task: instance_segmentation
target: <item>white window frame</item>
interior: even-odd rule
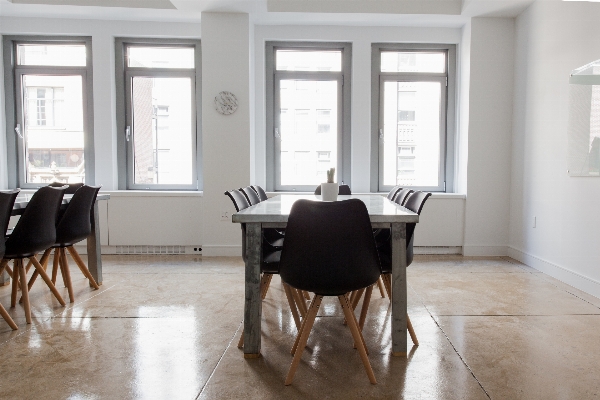
[[[279,113],[275,112],[279,90],[277,83],[282,79],[312,79],[339,80],[342,86],[338,101],[340,112],[338,116],[338,154],[336,170],[338,182],[350,185],[351,177],[351,132],[350,128],[351,94],[351,44],[339,42],[274,42],[268,41],[266,45],[266,153],[266,185],[268,191],[279,191],[314,192],[317,185],[281,185],[280,174],[281,170],[280,157],[280,140],[274,127],[279,126]],[[340,72],[322,71],[276,71],[275,51],[286,49],[311,51],[340,50],[342,54],[342,67]]]
[[[48,75],[80,75],[82,78],[84,133],[85,184],[95,185],[95,167],[93,102],[92,37],[54,36],[3,36],[3,52],[5,95],[8,188],[14,188],[32,189],[40,187],[44,184],[36,183],[30,183],[26,181],[25,139],[20,137],[15,130],[18,123],[22,132],[24,126],[22,105],[23,97],[20,102],[17,97],[22,96],[21,79],[23,75],[31,74]],[[86,46],[86,66],[57,66],[17,65],[17,47],[21,44],[57,45],[79,44]]]
[[[427,81],[446,83],[446,95],[442,100],[440,127],[440,169],[438,186],[405,186],[414,190],[420,190],[434,192],[454,192],[455,140],[455,98],[456,76],[456,44],[412,44],[390,43],[372,43],[372,87],[371,128],[372,132],[371,149],[371,192],[389,192],[395,185],[383,185],[383,161],[380,157],[382,142],[380,132],[382,128],[383,115],[382,98],[383,94],[381,88],[384,81],[400,81],[404,82]],[[446,56],[446,72],[442,73],[408,72],[381,72],[381,55],[383,51],[430,52],[444,52]]]
[[[120,190],[184,190],[197,191],[203,188],[201,169],[202,142],[201,137],[201,53],[200,40],[186,39],[125,38],[115,38],[115,45],[117,132],[118,186]],[[151,77],[189,77],[192,82],[194,92],[192,96],[193,117],[192,126],[196,131],[192,138],[194,151],[192,155],[192,183],[188,185],[182,184],[136,184],[134,180],[133,167],[133,141],[127,140],[127,127],[132,127],[132,119],[127,92],[131,90],[131,79],[136,76]],[[158,47],[165,46],[194,48],[194,68],[157,68],[127,67],[126,52],[129,46],[139,46]]]

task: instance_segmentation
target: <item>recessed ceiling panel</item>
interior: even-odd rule
[[[175,9],[176,7],[168,0],[7,0],[16,4],[33,4],[56,5],[83,6],[110,7],[135,8],[162,9]]]
[[[267,0],[268,12],[296,12],[319,13],[358,13],[423,14],[460,15],[462,7],[462,0]]]

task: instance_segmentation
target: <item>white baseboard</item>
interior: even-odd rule
[[[599,298],[600,298],[600,282],[555,264],[533,255],[527,253],[519,249],[512,247],[508,247],[508,256],[519,261],[539,271],[547,274],[575,288]]]
[[[202,248],[202,255],[207,257],[220,256],[242,256],[242,245],[204,245]]]
[[[414,254],[423,255],[453,255],[462,254],[462,247],[458,246],[414,246]]]
[[[508,250],[507,246],[472,246],[465,245],[463,248],[463,255],[466,256],[508,256]]]

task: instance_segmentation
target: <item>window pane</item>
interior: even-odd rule
[[[36,44],[19,44],[17,47],[17,61],[18,65],[60,66],[86,66],[86,49],[85,45],[60,45],[50,44],[46,45]]]
[[[437,186],[439,182],[440,150],[440,124],[441,86],[439,82],[392,82],[386,81],[383,86],[384,94],[384,132],[383,155],[383,184],[391,186],[397,185],[414,186]]]
[[[23,102],[25,149],[27,162],[26,167],[26,183],[46,183],[55,181],[69,183],[84,182],[84,136],[82,76],[60,76],[24,75],[22,84],[23,88]]]
[[[138,46],[140,47],[129,46],[127,49],[127,67],[133,67],[156,68],[194,68],[195,64],[194,57],[194,48],[190,47],[160,47]]]
[[[338,81],[316,81],[282,80],[280,84],[281,160],[281,185],[317,185],[326,181],[326,172],[329,168],[337,167],[338,117]]]
[[[341,71],[342,59],[342,51],[312,51],[290,50],[276,50],[276,69],[280,71]]]
[[[132,83],[134,174],[134,184],[192,184],[193,127],[192,122],[192,82],[190,78],[164,78],[134,77]]]
[[[445,53],[441,52],[435,52],[431,53],[425,52],[399,52],[387,51],[381,53],[381,72],[417,72],[440,73],[444,73],[446,70],[446,60]]]

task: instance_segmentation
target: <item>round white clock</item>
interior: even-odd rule
[[[238,100],[236,96],[232,93],[227,91],[222,91],[214,98],[215,107],[218,112],[224,115],[228,115],[233,114],[237,110],[238,106]]]

